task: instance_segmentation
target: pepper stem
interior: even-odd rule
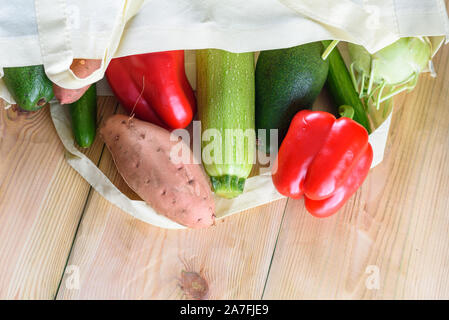
[[[341,105],[339,108],[339,113],[341,117],[346,117],[352,119],[353,119],[354,113],[354,108],[348,105]]]

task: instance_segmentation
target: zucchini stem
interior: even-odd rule
[[[211,180],[213,191],[218,195],[222,197],[230,199],[235,197],[239,195],[243,192],[246,178],[240,178],[236,176],[232,175],[224,175],[218,177],[210,176]]]

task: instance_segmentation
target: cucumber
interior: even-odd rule
[[[80,147],[85,148],[90,147],[95,139],[97,115],[96,85],[93,83],[80,99],[70,105],[70,112],[72,124],[72,129],[75,139],[75,140]]]
[[[258,131],[259,147],[268,153],[272,152],[276,153],[275,145],[271,146],[270,139],[270,129],[278,129],[279,145],[287,133],[291,121],[295,114],[301,110],[311,108],[322,89],[326,80],[328,72],[328,62],[321,59],[323,48],[321,42],[315,42],[284,49],[261,51],[257,63],[255,75],[256,99],[256,127]],[[258,129],[265,129],[265,134],[261,135]]]
[[[204,167],[211,179],[213,191],[218,195],[227,198],[232,198],[243,192],[245,180],[251,172],[255,157],[255,135],[254,58],[254,53],[233,53],[216,49],[197,50],[197,100],[199,116],[202,128],[202,158]],[[232,131],[227,129],[241,129]],[[231,138],[231,133],[235,134]]]
[[[354,109],[354,114],[353,119],[364,127],[371,134],[371,130],[368,118],[364,106],[357,93],[346,65],[337,47],[335,47],[326,59],[329,61],[329,72],[327,82],[327,87],[328,87],[332,97],[337,106],[348,105]],[[322,41],[323,45],[327,47],[333,42],[331,41]]]
[[[15,67],[4,67],[4,75],[3,79],[6,86],[20,108],[26,111],[37,111],[47,104],[52,99],[54,95],[52,87],[52,83],[48,78],[45,73],[43,65],[35,65],[37,66]]]

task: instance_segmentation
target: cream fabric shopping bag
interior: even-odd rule
[[[449,25],[444,0],[219,0],[59,0],[0,0],[0,76],[2,67],[43,64],[50,79],[62,87],[79,88],[102,78],[111,57],[158,51],[178,49],[195,49],[213,47],[236,52],[253,51],[286,47],[326,39],[337,39],[361,44],[373,53],[403,36],[449,36]],[[69,68],[73,58],[94,58],[103,60],[101,68],[85,79],[78,79]],[[12,103],[11,98],[2,88],[0,95]]]

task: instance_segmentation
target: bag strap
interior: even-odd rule
[[[130,19],[138,12],[145,1],[143,0],[122,0],[121,11],[116,13],[114,25],[109,34],[108,46],[104,50],[101,67],[85,78],[79,78],[69,69],[74,57],[71,39],[71,27],[69,21],[69,11],[65,0],[35,0],[35,7],[41,53],[44,67],[47,75],[51,81],[62,87],[70,89],[77,89],[102,79],[108,65],[119,45],[126,23]],[[74,13],[79,14],[79,11]]]

